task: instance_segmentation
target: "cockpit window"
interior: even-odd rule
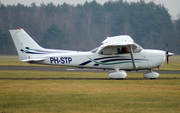
[[[122,54],[129,53],[130,52],[129,47],[125,47],[119,46],[118,48],[118,46],[114,48],[114,54]]]
[[[103,48],[97,52],[99,53],[98,54],[108,55],[112,55],[115,54],[113,55],[121,54],[125,54],[130,53],[130,49],[129,46],[110,46]],[[132,46],[132,49],[133,53],[137,53],[141,51],[143,48],[137,44],[135,42]],[[91,51],[92,53],[96,53],[99,48],[96,48]]]
[[[124,46],[118,46],[114,48],[114,54],[121,54],[130,53],[130,48],[127,46],[122,47]],[[132,46],[133,53],[137,53],[141,51],[143,48],[137,44],[135,42]]]

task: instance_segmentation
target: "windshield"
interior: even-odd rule
[[[135,42],[132,46],[133,52],[136,53],[137,53],[143,50],[143,48],[137,44]]]

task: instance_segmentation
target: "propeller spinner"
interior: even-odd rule
[[[168,49],[168,44],[166,44],[166,53],[167,65],[169,62],[169,57],[174,55],[174,53],[169,52]]]

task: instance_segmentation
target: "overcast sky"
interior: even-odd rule
[[[1,2],[2,3],[6,5],[8,4],[9,5],[15,5],[13,4],[17,5],[17,3],[19,3],[30,6],[31,3],[35,2],[38,7],[43,1],[46,4],[51,2],[55,4],[55,5],[59,4],[63,4],[65,2],[68,4],[72,4],[70,5],[74,4],[75,5],[80,4],[84,4],[85,2],[86,1],[91,2],[89,1],[93,1],[91,0],[0,0]],[[146,3],[150,2],[148,1],[153,1],[157,4],[163,4],[165,8],[166,7],[169,11],[169,12],[171,15],[173,19],[177,19],[177,15],[180,14],[180,0],[145,0]],[[116,0],[95,0],[99,3],[104,4],[104,2],[111,1],[118,1]],[[136,2],[141,0],[122,0],[124,1],[131,2]]]

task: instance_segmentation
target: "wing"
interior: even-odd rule
[[[119,48],[117,48],[117,53],[130,53],[132,61],[133,67],[136,68],[135,62],[134,60],[132,46],[134,43],[134,41],[130,36],[126,35],[121,35],[119,36],[109,37],[107,38],[103,41],[101,46],[100,47],[99,53],[101,54],[106,53],[104,54],[109,55],[113,53],[115,51],[111,48],[116,47],[121,47],[121,49]]]
[[[131,45],[135,42],[134,41],[130,36],[126,35],[121,35],[119,36],[109,37],[107,38],[103,41],[101,46],[103,47],[110,46],[124,46]]]
[[[121,35],[119,36],[109,37],[105,39],[102,43],[102,45],[100,47],[101,50],[113,47],[119,46],[126,47],[130,46],[134,44],[134,40],[129,36],[125,35]]]

